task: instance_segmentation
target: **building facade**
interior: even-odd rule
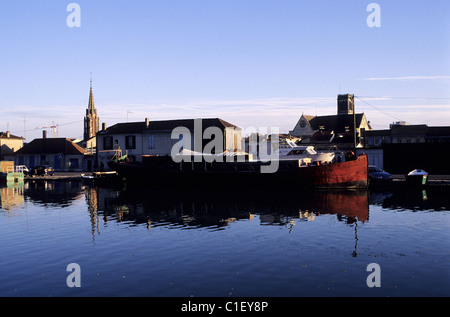
[[[100,170],[108,170],[107,163],[119,150],[121,154],[127,154],[131,161],[141,161],[142,155],[157,155],[161,156],[170,155],[173,147],[182,141],[183,146],[179,149],[193,150],[191,151],[203,152],[206,145],[216,138],[220,138],[220,148],[213,148],[213,152],[232,151],[242,151],[241,128],[218,118],[169,120],[161,121],[151,121],[147,118],[142,122],[119,123],[107,128],[104,126],[102,130],[97,133],[97,163]],[[212,127],[220,129],[220,135],[213,136],[208,133]],[[188,140],[184,139],[185,134],[177,134],[173,135],[176,128],[188,133]],[[201,140],[200,143],[195,140]]]
[[[411,125],[404,122],[398,122],[390,125],[390,129],[366,131],[363,136],[363,147],[360,151],[368,154],[369,164],[374,165],[393,173],[404,173],[416,168],[422,168],[431,173],[432,171],[445,174],[450,173],[450,169],[446,163],[450,158],[450,126],[441,126]]]
[[[338,95],[337,102],[337,115],[318,116],[302,115],[297,123],[289,133],[291,135],[302,139],[302,143],[319,144],[340,144],[344,147],[355,147],[355,128],[356,130],[356,144],[360,144],[360,139],[364,132],[371,130],[369,123],[364,113],[355,113],[354,95],[349,94]]]
[[[16,151],[22,148],[24,143],[24,138],[22,137],[17,136],[13,135],[8,131],[4,132],[0,132],[0,160],[2,160],[7,156],[13,155],[15,151]]]
[[[87,151],[66,138],[47,138],[44,131],[43,138],[35,139],[17,151],[15,152],[14,159],[16,165],[25,165],[30,169],[40,165],[47,165],[53,167],[55,171],[83,171],[83,162]]]

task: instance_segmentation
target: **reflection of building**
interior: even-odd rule
[[[151,224],[153,228],[160,226],[180,226],[194,228],[206,227],[215,229],[227,226],[244,219],[251,221],[257,218],[262,225],[273,225],[286,226],[292,229],[297,221],[312,221],[318,216],[325,214],[335,214],[339,221],[344,221],[349,224],[368,221],[369,215],[368,195],[367,191],[338,191],[334,192],[310,191],[302,193],[298,193],[294,199],[273,199],[275,193],[262,191],[239,193],[232,191],[228,193],[220,192],[177,192],[175,196],[172,191],[158,190],[150,190],[143,188],[134,188],[119,191],[111,188],[99,188],[95,189],[95,194],[89,191],[86,195],[91,211],[91,220],[93,231],[97,230],[95,226],[98,226],[98,216],[101,215],[104,222],[113,221],[126,221],[131,224]]]
[[[90,215],[91,227],[91,232],[94,239],[95,236],[95,232],[100,233],[99,229],[98,208],[98,201],[97,188],[90,187],[86,187],[84,191],[85,195],[86,202],[87,202]]]
[[[30,181],[26,182],[26,186],[24,193],[27,201],[31,201],[35,204],[41,204],[48,207],[66,207],[70,205],[75,201],[79,200],[82,196],[81,191],[81,182],[77,181],[42,181],[44,180],[34,181]]]
[[[17,183],[13,183],[9,182],[4,186],[0,187],[0,208],[4,210],[10,211],[14,209],[24,205],[24,186],[23,182]]]

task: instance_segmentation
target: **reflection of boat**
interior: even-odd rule
[[[336,214],[339,216],[344,216],[349,219],[356,219],[362,222],[368,221],[369,213],[369,201],[368,192],[364,190],[359,191],[341,191],[313,192],[311,196],[315,199],[310,199],[309,201],[311,205],[311,210],[316,212],[328,214]]]
[[[258,161],[230,162],[214,160],[207,161],[203,155],[198,159],[193,158],[177,163],[169,156],[142,156],[142,162],[131,162],[112,160],[108,162],[109,167],[128,180],[159,187],[189,187],[193,186],[208,187],[243,187],[247,188],[260,187],[304,187],[327,188],[368,188],[368,165],[367,156],[363,154],[356,159],[352,159],[344,162],[335,162],[324,164],[317,162],[311,162],[304,159],[292,159],[274,160],[267,162]],[[276,164],[274,172],[263,173],[262,170]]]
[[[408,185],[412,185],[419,186],[426,185],[428,177],[428,173],[425,171],[421,169],[416,169],[412,171],[406,176],[406,181]]]
[[[227,190],[217,191],[211,190],[197,191],[193,189],[179,190],[175,192],[171,190],[156,190],[141,188],[129,188],[118,191],[98,186],[96,195],[98,205],[93,208],[113,217],[120,212],[120,221],[130,221],[134,223],[150,223],[154,226],[163,225],[181,225],[195,228],[213,226],[223,227],[241,219],[254,219],[256,215],[263,225],[288,225],[294,220],[313,220],[317,217],[325,214],[336,215],[339,221],[345,221],[346,223],[365,222],[369,220],[368,190],[306,190],[288,199],[274,199],[274,197],[285,197],[285,190]],[[126,214],[121,211],[126,207],[128,211]]]

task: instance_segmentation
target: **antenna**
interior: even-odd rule
[[[127,116],[127,123],[128,121],[128,114],[130,113],[134,113],[132,111],[128,111],[126,112]]]

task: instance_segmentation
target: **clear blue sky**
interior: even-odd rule
[[[146,116],[153,120],[178,118],[219,117],[244,128],[277,126],[283,133],[293,128],[301,114],[320,115],[335,114],[337,93],[352,93],[359,97],[356,101],[357,112],[365,112],[374,129],[387,128],[392,121],[404,120],[413,124],[450,125],[450,0],[419,1],[415,0],[366,1],[362,0],[141,0],[84,0],[74,1],[54,0],[0,1],[0,131],[9,129],[13,134],[27,136],[27,142],[42,135],[40,127],[58,123],[58,136],[82,138],[83,120],[88,102],[90,73],[92,72],[95,102],[101,121],[111,125],[118,122],[143,120]],[[79,3],[81,10],[81,28],[68,28],[66,6],[72,2]],[[366,23],[368,3],[379,3],[381,10],[381,27],[369,28]]]

